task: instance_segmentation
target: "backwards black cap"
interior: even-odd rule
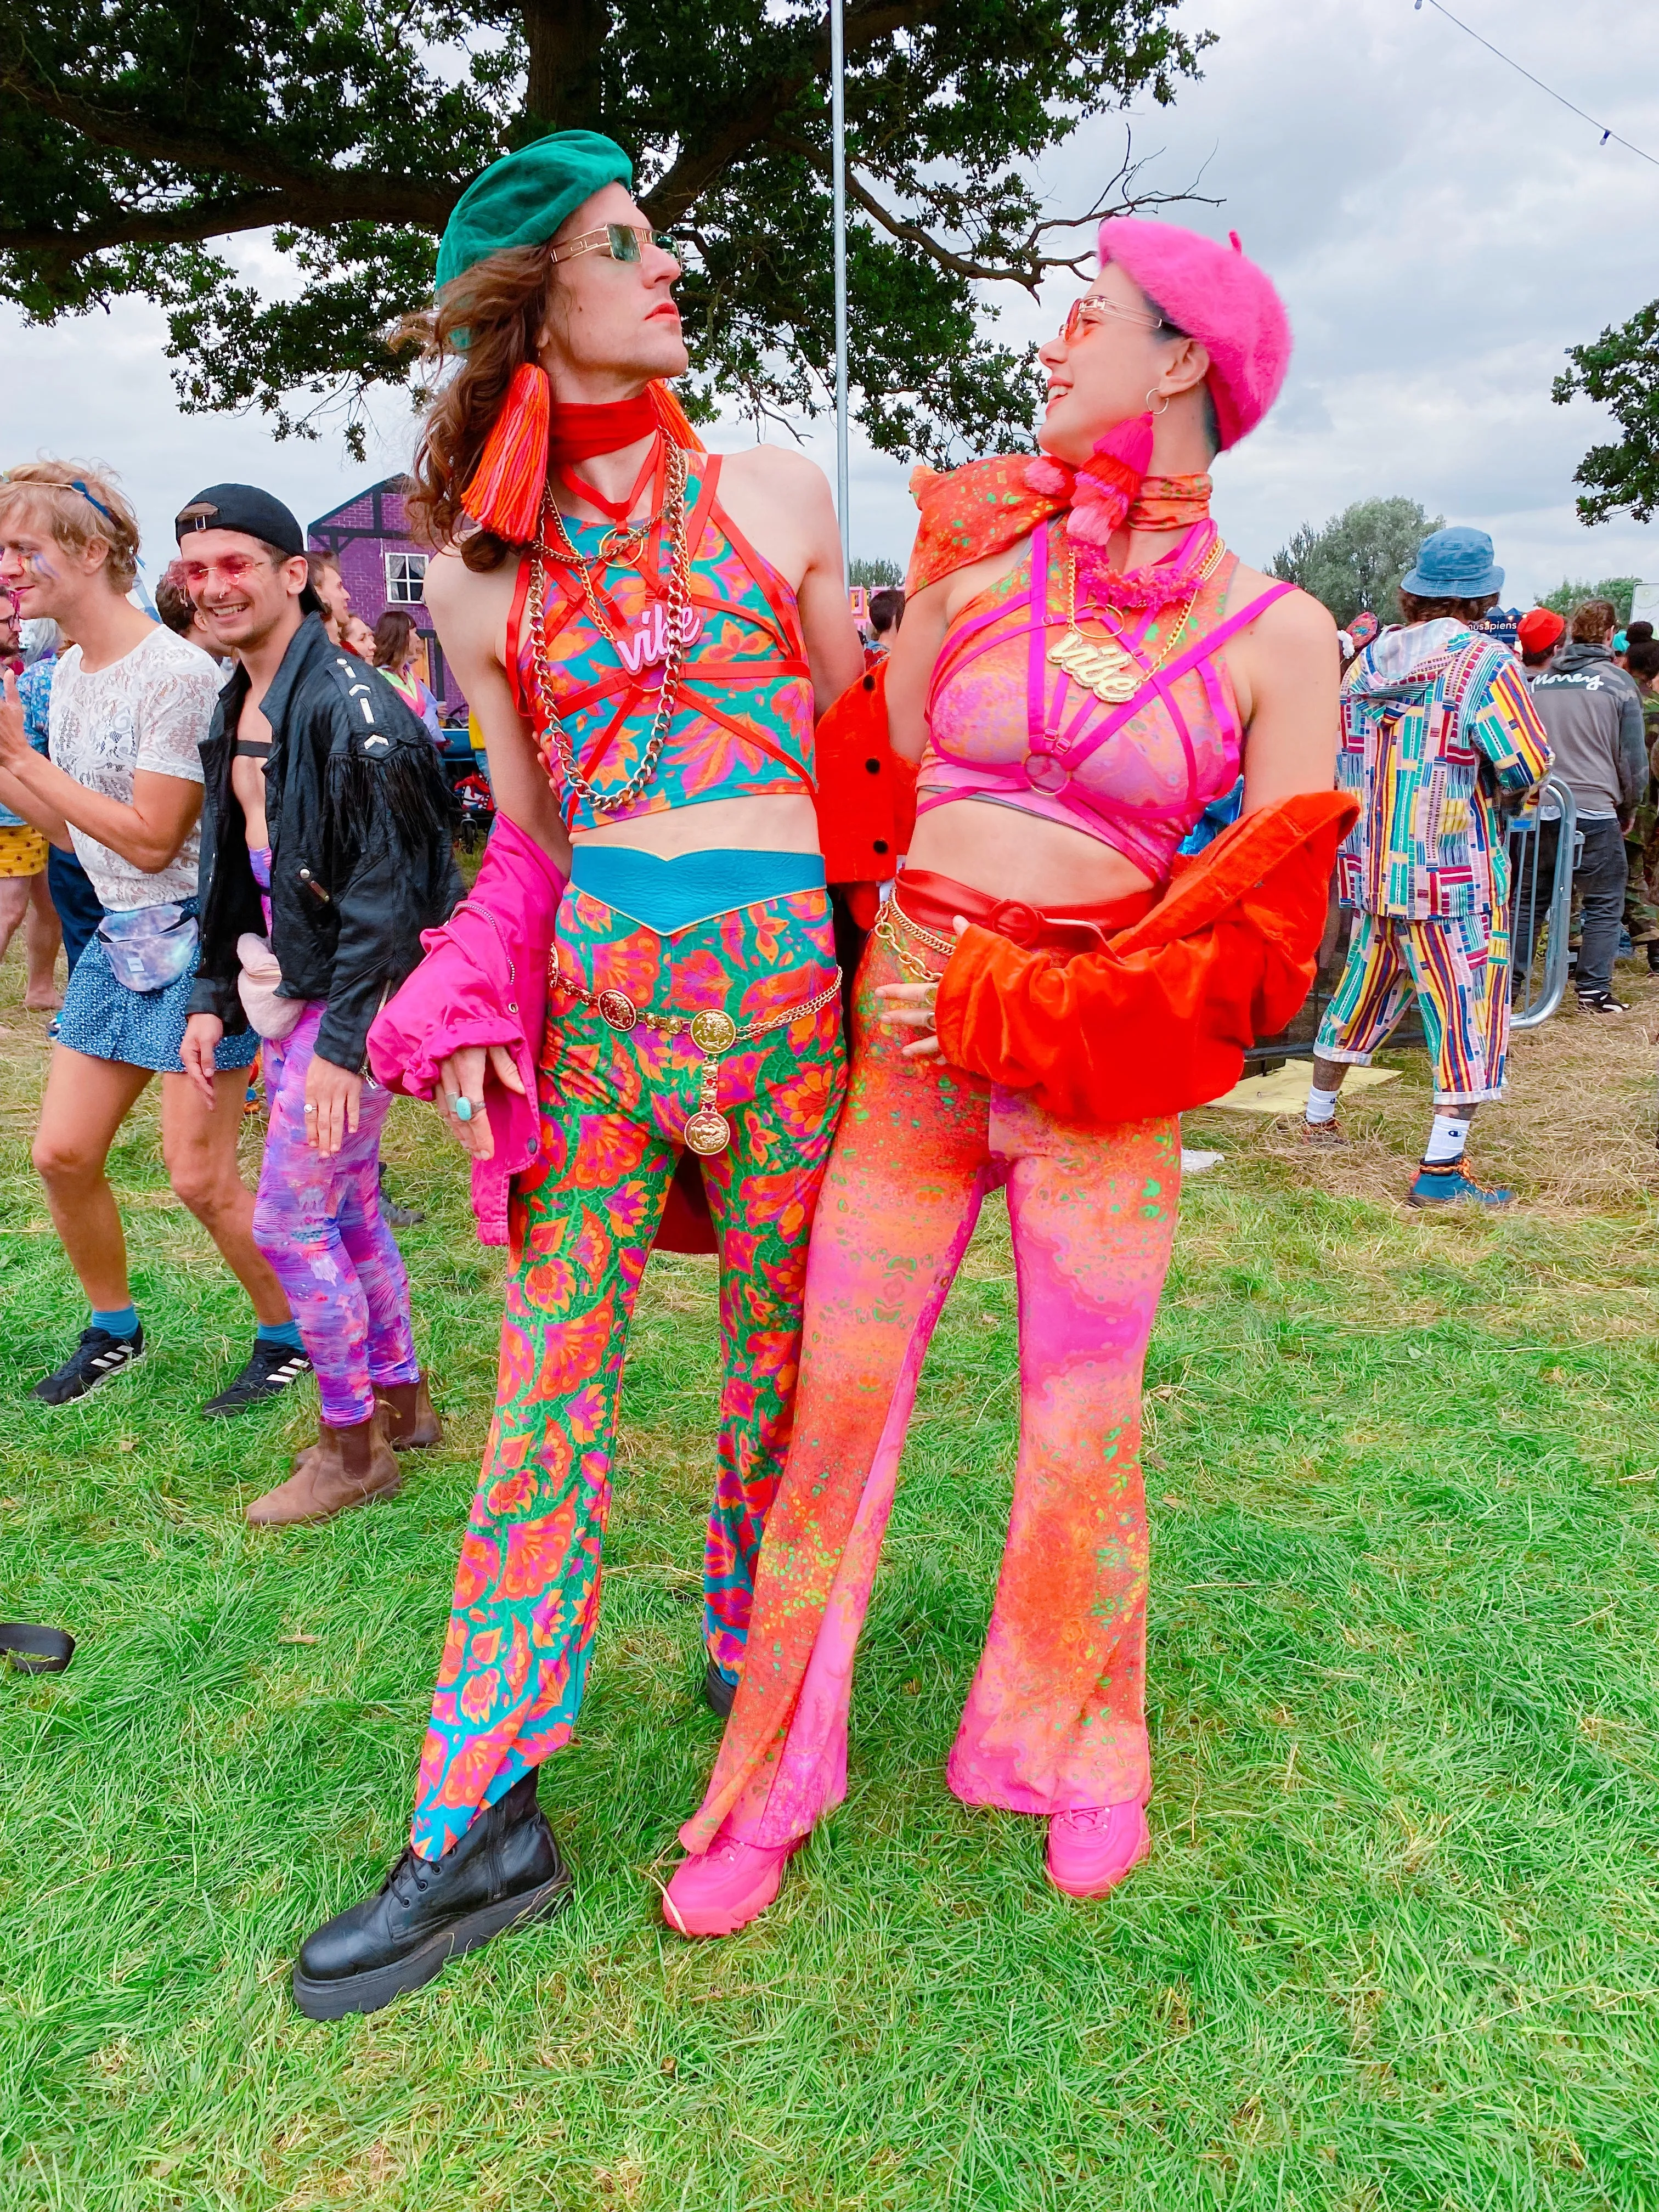
[[[198,532],[220,528],[254,537],[288,557],[304,556],[307,551],[303,531],[292,512],[275,496],[256,487],[233,483],[213,485],[200,492],[181,509],[175,520],[176,538],[181,545]],[[323,605],[308,582],[299,600],[303,612],[323,613]]]

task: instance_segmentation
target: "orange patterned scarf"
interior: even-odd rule
[[[967,565],[1006,550],[1032,532],[1041,523],[1071,508],[1078,473],[1046,455],[1008,454],[988,457],[947,473],[918,466],[908,481],[921,515],[905,586],[911,594]],[[1129,528],[1167,532],[1188,526],[1208,514],[1212,481],[1207,475],[1142,477],[1125,520]]]

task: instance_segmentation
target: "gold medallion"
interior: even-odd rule
[[[621,990],[607,989],[599,994],[595,1004],[603,1019],[615,1030],[625,1034],[635,1027],[638,1018],[637,1011],[631,999]]]
[[[725,1115],[713,1108],[705,1107],[690,1115],[684,1126],[684,1137],[688,1150],[701,1157],[709,1157],[722,1152],[729,1145],[731,1135],[730,1123]]]
[[[718,1009],[699,1011],[690,1019],[690,1032],[694,1042],[702,1052],[709,1054],[723,1054],[736,1041],[738,1026],[725,1012]],[[722,1137],[720,1144],[711,1148],[718,1151],[726,1139]]]

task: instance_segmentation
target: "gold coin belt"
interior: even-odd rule
[[[698,1106],[684,1122],[683,1135],[687,1148],[702,1158],[717,1155],[731,1143],[731,1124],[717,1103],[720,1059],[738,1042],[750,1040],[821,1011],[840,994],[842,975],[838,967],[830,983],[813,997],[740,1025],[720,1008],[702,1009],[689,1015],[660,1013],[638,1006],[629,994],[615,988],[592,993],[562,972],[555,957],[549,972],[551,984],[575,1000],[595,1010],[613,1030],[625,1035],[640,1024],[668,1036],[688,1033],[703,1057]]]

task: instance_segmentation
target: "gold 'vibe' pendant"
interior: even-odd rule
[[[1091,643],[1073,625],[1048,653],[1048,662],[1061,668],[1077,684],[1089,690],[1103,703],[1115,705],[1128,702],[1145,682],[1144,672],[1122,645],[1111,638]]]

